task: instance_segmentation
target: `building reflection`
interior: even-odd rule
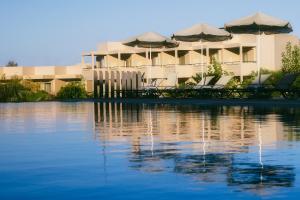
[[[179,174],[187,175],[202,182],[226,182],[228,186],[235,187],[244,190],[264,193],[266,189],[281,187],[291,187],[295,180],[295,170],[293,166],[281,164],[264,163],[264,150],[275,149],[279,141],[299,140],[299,130],[291,128],[291,120],[296,126],[300,120],[295,117],[298,111],[294,109],[277,109],[267,108],[255,109],[251,107],[205,107],[185,106],[151,105],[112,103],[94,103],[95,131],[95,138],[108,143],[115,142],[126,144],[130,147],[128,158],[130,167],[136,170],[151,172],[168,171]],[[257,159],[246,161],[235,158],[238,153],[255,153]]]

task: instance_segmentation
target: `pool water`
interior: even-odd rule
[[[0,104],[0,199],[185,199],[232,199],[236,198],[251,199],[297,199],[300,194],[300,108],[220,106],[206,107],[186,105],[161,105],[80,102],[76,103],[43,102],[41,103],[14,103]]]

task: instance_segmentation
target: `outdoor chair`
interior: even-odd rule
[[[163,89],[170,90],[170,89],[174,89],[176,88],[177,80],[177,74],[175,73],[172,73],[168,74],[167,78],[164,83]]]
[[[294,96],[296,92],[298,95],[300,91],[299,89],[297,89],[291,88],[291,87],[293,83],[297,78],[300,75],[296,73],[290,74],[292,73],[284,75],[280,80],[279,80],[275,86],[275,91],[277,91],[281,93],[284,98],[289,98],[287,97]]]
[[[263,74],[259,76],[256,76],[254,80],[245,88],[249,89],[255,89],[263,87],[263,85],[266,81],[271,75],[272,74]]]
[[[215,84],[211,86],[207,85],[202,87],[202,88],[207,89],[224,89],[225,87],[233,77],[234,76],[222,76]]]
[[[209,82],[215,77],[213,76],[208,76],[204,77],[199,83],[196,83],[198,84],[194,86],[193,89],[200,89],[205,86],[208,86]]]

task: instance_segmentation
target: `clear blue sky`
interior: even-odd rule
[[[100,42],[124,39],[129,36],[149,31],[156,31],[168,36],[172,34],[176,30],[188,27],[194,24],[204,22],[220,27],[226,22],[259,11],[288,20],[292,23],[294,30],[294,34],[300,36],[300,1],[296,0],[208,0],[153,0],[149,1],[143,0],[0,0],[0,65],[4,65],[10,60],[15,60],[21,65],[61,65],[74,64],[80,62],[81,56],[81,52],[96,49],[96,45]]]

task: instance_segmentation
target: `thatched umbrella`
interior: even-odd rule
[[[124,45],[131,46],[136,47],[134,46],[145,48],[149,48],[150,52],[150,58],[152,64],[152,59],[151,52],[152,48],[161,48],[165,47],[170,48],[178,46],[178,43],[164,36],[154,32],[146,32],[146,33],[133,37],[130,38],[123,42]],[[151,79],[152,73],[150,70],[150,81]],[[150,69],[151,71],[151,66]]]
[[[193,42],[201,42],[201,54],[203,55],[203,49],[202,42],[205,41],[215,42],[227,40],[231,38],[231,34],[230,33],[226,31],[207,24],[198,24],[191,27],[190,28],[184,29],[173,34],[172,38],[173,38],[178,41]],[[203,78],[203,60],[201,60],[202,74],[202,80]],[[203,56],[200,58],[202,59]]]
[[[272,34],[289,33],[293,31],[291,24],[288,21],[276,18],[259,12],[253,15],[247,16],[240,19],[235,20],[225,24],[224,28],[231,33],[242,34],[257,34],[258,36],[258,44],[257,51],[258,49],[257,58],[257,66],[258,76],[260,76],[260,59],[259,55],[260,51],[260,36],[262,33],[267,34]]]

